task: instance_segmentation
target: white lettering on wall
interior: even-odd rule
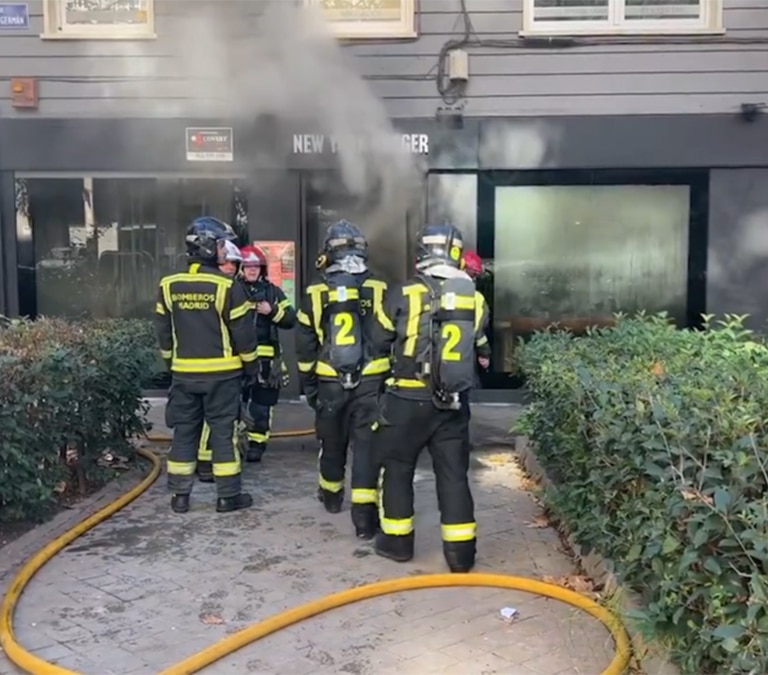
[[[368,138],[326,136],[322,134],[293,134],[293,154],[321,154],[328,149],[334,155],[341,150],[370,147],[371,142]],[[429,134],[402,134],[400,138],[403,149],[412,154],[429,155]]]

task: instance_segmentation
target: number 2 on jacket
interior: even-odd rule
[[[350,313],[345,312],[335,314],[333,319],[334,325],[337,329],[335,336],[335,344],[339,346],[347,346],[355,344],[355,336],[351,334],[354,326],[354,318]]]
[[[442,361],[462,361],[462,353],[455,351],[461,339],[461,328],[454,324],[444,323],[441,332],[444,343],[441,355]]]

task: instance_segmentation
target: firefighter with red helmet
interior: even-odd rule
[[[473,251],[469,250],[463,254],[461,267],[473,280],[477,280],[484,272],[484,265],[482,260],[478,254]]]
[[[243,401],[247,410],[245,419],[248,441],[247,462],[260,462],[270,436],[273,408],[278,402],[280,388],[287,384],[288,374],[282,358],[282,352],[279,339],[279,329],[287,330],[294,327],[296,320],[296,312],[280,287],[270,281],[268,277],[268,259],[263,249],[255,245],[242,247],[241,275],[249,298],[255,311],[254,320],[258,343],[258,372],[256,380],[243,391]]]

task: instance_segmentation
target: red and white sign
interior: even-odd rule
[[[233,128],[193,128],[187,127],[186,132],[186,161],[211,162],[233,162]]]

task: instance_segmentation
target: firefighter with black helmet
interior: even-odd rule
[[[376,506],[378,469],[372,454],[372,426],[378,415],[378,398],[384,379],[390,371],[389,345],[383,345],[380,351],[376,350],[371,341],[375,325],[382,322],[382,328],[392,328],[382,309],[387,283],[372,274],[367,265],[367,241],[357,226],[343,219],[328,228],[316,265],[323,277],[306,288],[297,317],[297,354],[304,392],[310,405],[315,409],[317,435],[321,445],[319,461],[319,498],[328,512],[339,513],[342,507],[348,445],[352,445],[351,514],[357,537],[368,540],[375,536],[378,525]]]
[[[212,463],[213,454],[209,444],[210,436],[210,428],[204,423],[198,451],[197,474],[200,482],[211,483],[215,482]],[[238,274],[242,260],[242,253],[234,242],[226,240],[219,248],[217,261],[219,270],[224,274],[233,278]]]
[[[204,424],[210,428],[209,444],[212,451],[213,471],[217,489],[217,512],[228,512],[249,507],[253,502],[252,497],[241,490],[241,461],[235,438],[239,415],[241,384],[244,371],[249,378],[255,376],[257,353],[257,338],[251,322],[251,306],[243,286],[218,269],[220,250],[236,236],[228,225],[212,217],[203,217],[195,219],[187,230],[186,243],[189,265],[186,271],[167,275],[160,281],[156,312],[156,323],[161,352],[172,374],[172,385],[167,408],[173,425],[173,439],[167,462],[168,485],[172,494],[171,507],[177,514],[189,511],[199,446]]]
[[[254,310],[254,327],[258,340],[258,371],[256,380],[243,388],[243,400],[248,414],[244,417],[248,439],[246,462],[259,462],[266,448],[271,429],[273,408],[278,402],[280,388],[287,385],[288,373],[282,357],[278,329],[288,330],[294,327],[296,320],[296,312],[280,287],[270,281],[268,277],[268,260],[262,248],[255,245],[250,245],[242,248],[242,279]]]
[[[414,500],[413,481],[418,457],[426,445],[431,455],[435,473],[445,559],[452,572],[468,572],[474,567],[476,552],[476,529],[473,500],[468,480],[469,448],[467,442],[468,406],[466,401],[473,383],[476,355],[489,357],[489,347],[485,332],[488,316],[487,305],[469,276],[460,267],[463,244],[461,233],[450,224],[424,227],[419,235],[415,276],[387,294],[386,312],[394,330],[380,332],[376,347],[380,351],[387,345],[393,348],[393,373],[381,402],[379,421],[375,425],[375,450],[381,466],[380,487],[380,532],[377,536],[375,550],[380,555],[403,563],[414,556]]]

